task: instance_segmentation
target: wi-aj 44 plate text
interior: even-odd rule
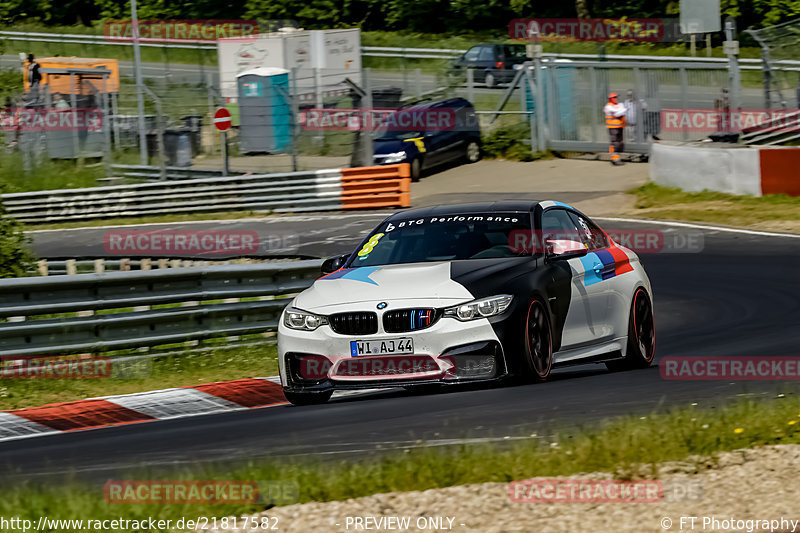
[[[414,354],[413,339],[409,338],[397,338],[395,339],[369,340],[371,341],[358,340],[350,342],[351,354],[354,357],[362,355],[383,355]]]

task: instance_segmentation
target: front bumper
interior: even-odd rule
[[[508,374],[508,367],[502,345],[490,320],[485,319],[463,322],[443,316],[429,328],[403,333],[385,333],[380,327],[378,333],[372,335],[352,336],[336,334],[329,326],[322,326],[311,332],[289,329],[281,323],[278,330],[278,349],[282,383],[285,389],[292,392],[307,391],[346,390],[404,386],[434,383],[459,383],[497,380]],[[350,342],[354,340],[377,341],[410,337],[414,343],[414,353],[406,355],[351,355]],[[505,317],[492,317],[498,321]]]

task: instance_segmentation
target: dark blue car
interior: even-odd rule
[[[480,131],[474,106],[464,98],[454,98],[443,101],[425,103],[396,111],[389,121],[392,126],[377,132],[373,142],[374,160],[377,165],[388,164],[409,163],[411,167],[411,176],[413,181],[418,181],[426,170],[444,164],[459,161],[472,163],[480,160]],[[447,124],[441,127],[436,126],[437,117],[444,118]],[[408,124],[413,127],[405,129],[397,125]]]

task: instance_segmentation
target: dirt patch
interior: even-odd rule
[[[515,503],[510,499],[508,485],[504,483],[485,483],[406,493],[387,493],[339,502],[310,503],[277,508],[264,512],[262,516],[277,517],[281,532],[407,531],[443,531],[492,533],[521,532],[574,533],[580,531],[619,533],[639,533],[673,531],[692,531],[686,517],[681,529],[681,517],[696,516],[694,531],[771,531],[752,521],[785,520],[774,532],[792,531],[790,520],[800,520],[800,478],[797,474],[797,466],[800,462],[800,445],[777,445],[722,453],[712,458],[690,458],[685,461],[666,463],[657,468],[643,467],[641,472],[631,472],[633,479],[643,476],[654,477],[671,489],[662,500],[652,503]],[[393,524],[370,522],[371,529],[355,527],[355,517],[377,519],[384,517],[408,518],[410,527],[399,529]],[[613,479],[610,473],[571,476],[571,478]],[[704,524],[703,518],[717,520]]]

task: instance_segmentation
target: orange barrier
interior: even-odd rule
[[[773,149],[759,149],[759,153],[761,173],[761,184],[762,194],[786,194],[792,196],[800,196],[800,179],[798,179],[797,169],[800,168],[800,148],[775,148]]]
[[[359,209],[393,207],[410,207],[410,164],[403,164],[341,169],[342,203],[343,209]]]

